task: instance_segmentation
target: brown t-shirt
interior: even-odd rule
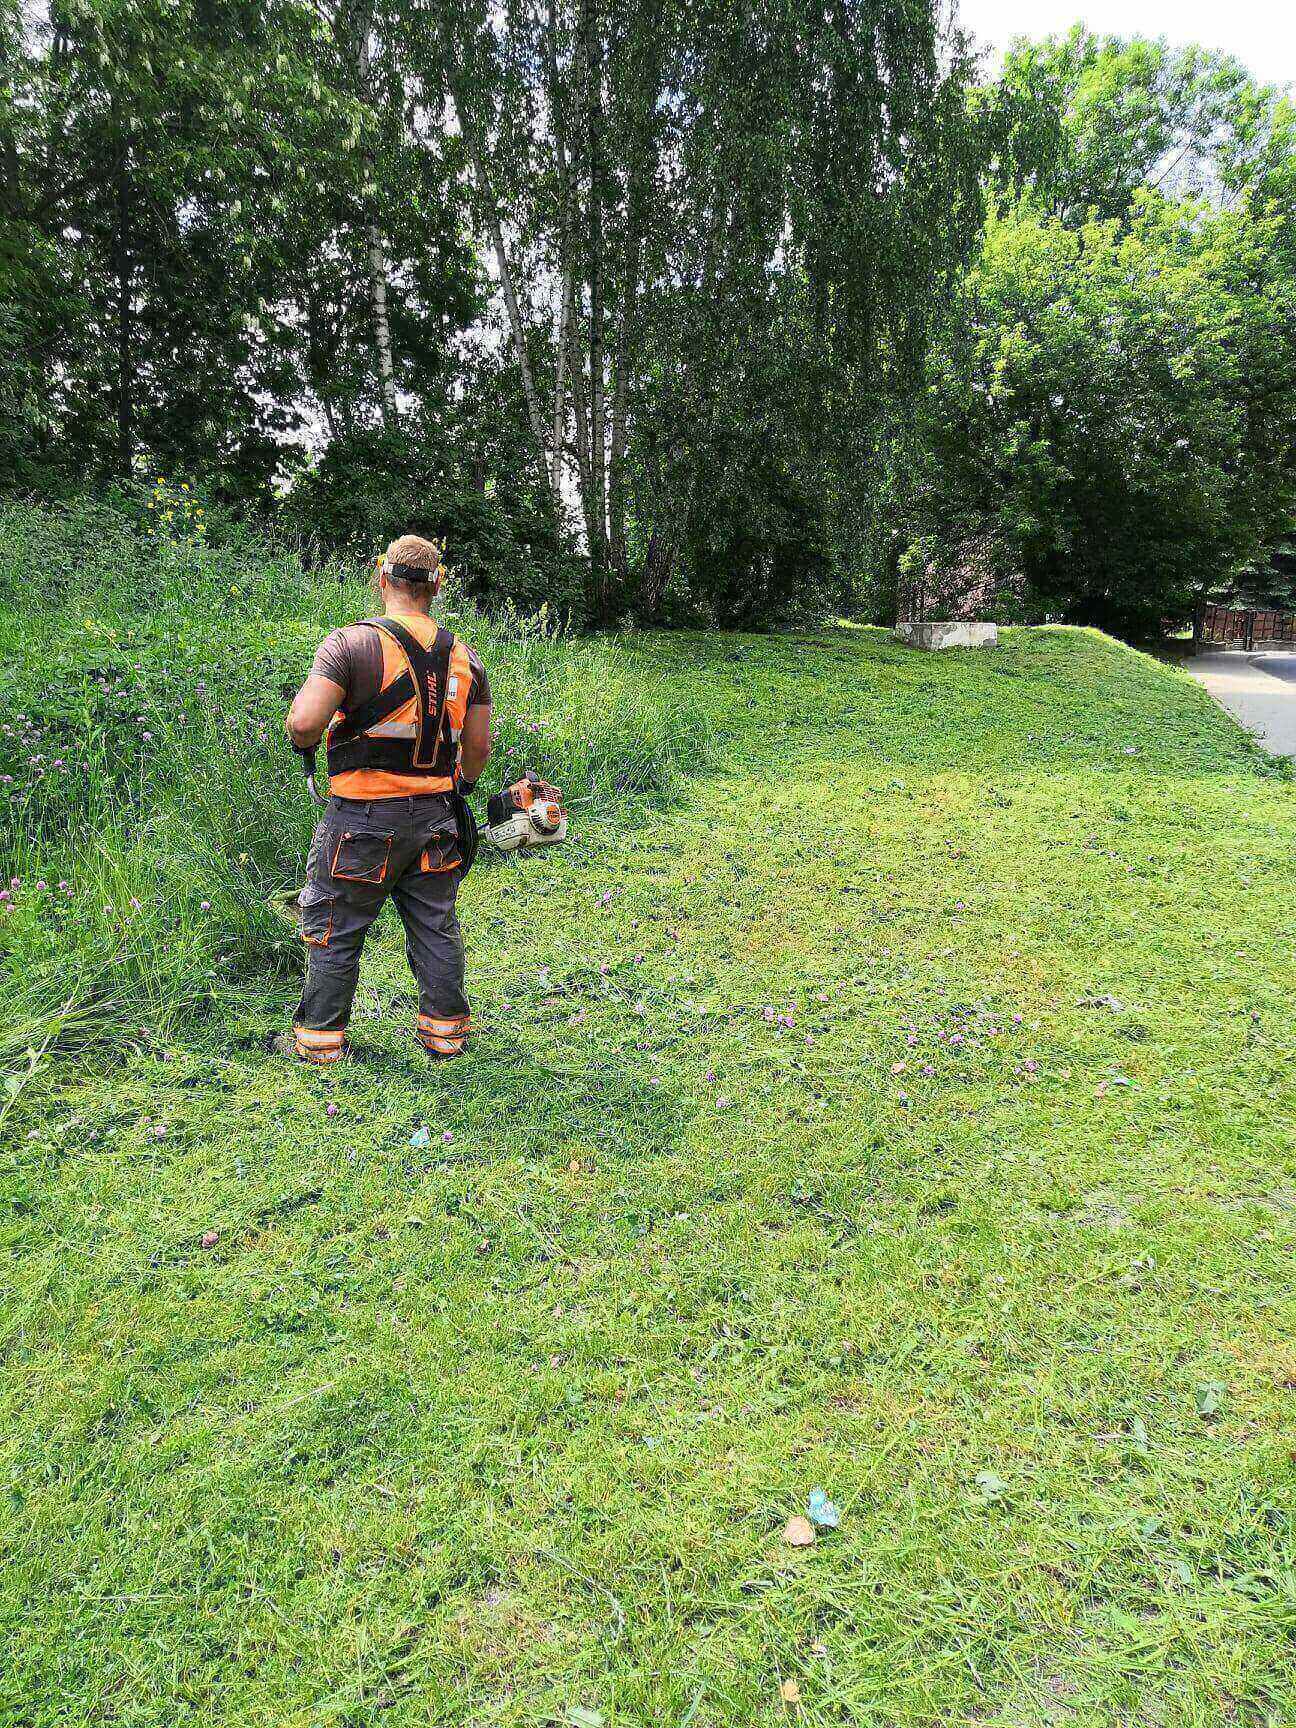
[[[317,649],[312,667],[312,674],[326,678],[342,687],[345,693],[341,705],[344,712],[351,712],[377,694],[382,684],[383,657],[380,632],[368,622],[342,627],[331,633]],[[491,703],[490,686],[483,662],[470,646],[467,651],[472,674],[472,680],[467,707]]]

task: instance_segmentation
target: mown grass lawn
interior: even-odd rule
[[[875,632],[835,630],[788,638],[649,638],[635,653],[714,716],[720,761],[635,828],[577,809],[577,840],[561,854],[474,872],[463,900],[481,1041],[472,1061],[429,1070],[408,1040],[411,998],[394,919],[369,957],[354,1032],[361,1060],[335,1075],[288,1068],[262,1051],[289,994],[280,980],[238,1016],[32,1084],[7,1120],[1,1720],[12,1724],[594,1724],[707,1728],[755,1723],[1276,1725],[1296,1720],[1296,1405],[1293,787],[1184,676],[1084,631],[1011,632],[997,655],[915,656]],[[796,1551],[781,1534],[817,1485],[841,1507],[841,1528]]]

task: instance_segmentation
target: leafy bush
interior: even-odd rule
[[[326,549],[326,556],[345,554],[362,564],[401,532],[416,532],[449,542],[455,567],[472,599],[491,609],[507,602],[529,612],[546,603],[551,612],[581,620],[584,608],[584,563],[562,546],[550,504],[525,467],[508,462],[508,451],[487,450],[446,424],[437,435],[357,433],[331,444],[320,460],[300,475],[278,508],[283,527]]]
[[[1255,84],[1237,62],[1196,48],[1094,37],[1078,26],[1067,38],[1019,46],[1007,56],[997,96],[1018,137],[999,165],[980,255],[959,285],[928,359],[928,390],[915,426],[913,473],[897,493],[898,514],[938,566],[956,566],[968,541],[996,546],[1003,574],[1021,584],[1028,616],[1094,624],[1134,637],[1155,634],[1164,618],[1186,619],[1198,597],[1245,587],[1249,572],[1264,572],[1296,514],[1296,378],[1291,363],[1296,284],[1292,239],[1296,184],[1296,115],[1275,89]]]
[[[13,670],[0,728],[0,975],[7,999],[0,1046],[24,1045],[62,1024],[64,1041],[166,1035],[184,1016],[234,989],[247,968],[300,964],[296,941],[274,909],[275,895],[297,880],[315,816],[281,732],[283,710],[326,632],[373,609],[367,588],[343,565],[308,572],[296,557],[267,545],[207,546],[194,530],[192,510],[160,524],[99,506],[78,506],[57,514],[11,505],[0,510],[0,652]],[[492,620],[452,594],[440,614],[479,649],[490,671],[498,719],[491,780],[531,765],[560,782],[572,798],[668,791],[685,761],[706,751],[705,723],[682,706],[617,639],[568,638],[544,612],[529,618],[508,609]]]

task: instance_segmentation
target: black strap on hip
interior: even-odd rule
[[[476,859],[480,839],[478,825],[474,814],[464,795],[456,789],[450,795],[455,820],[461,858],[462,875],[466,875]]]

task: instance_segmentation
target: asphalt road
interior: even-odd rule
[[[1289,682],[1296,682],[1296,654],[1279,654],[1275,653],[1249,657],[1252,663],[1271,675]]]
[[[1260,746],[1275,755],[1296,756],[1296,654],[1282,652],[1252,654],[1222,651],[1200,655],[1185,662],[1186,669],[1203,684],[1214,699],[1255,736]]]

